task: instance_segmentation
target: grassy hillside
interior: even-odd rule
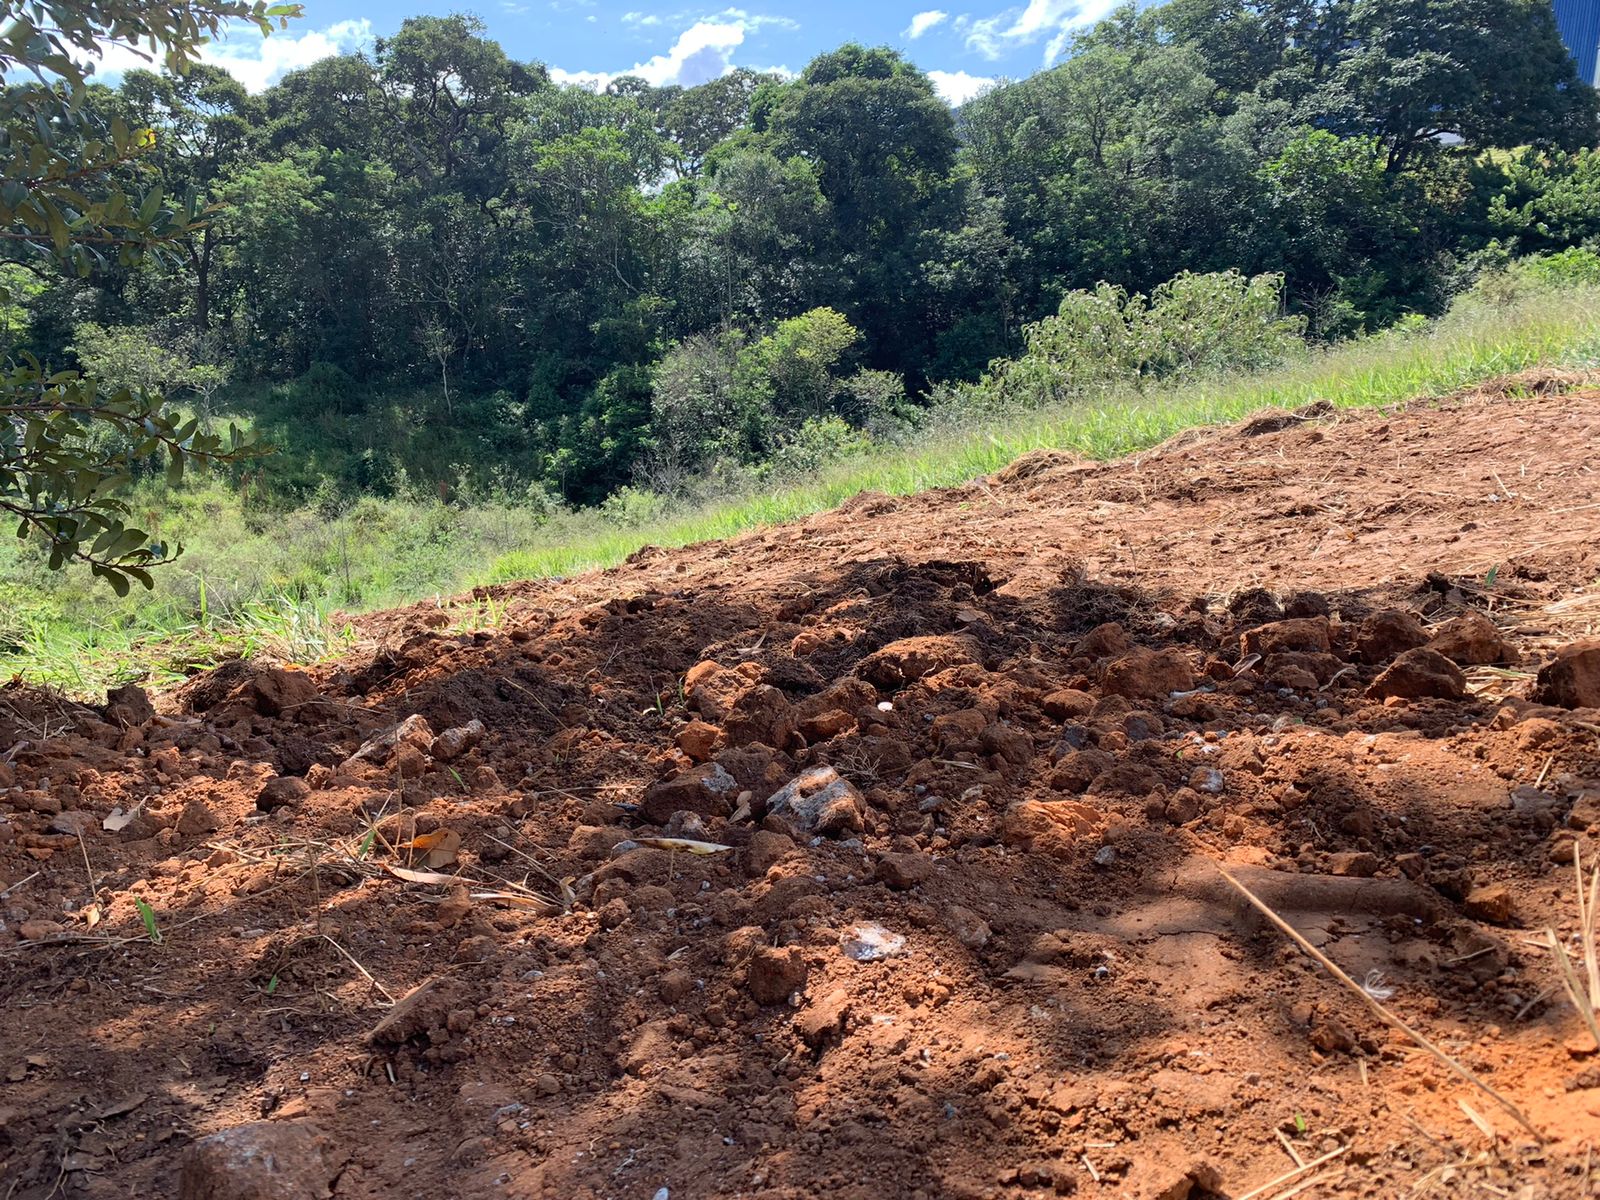
[[[131,677],[162,684],[225,656],[263,651],[302,660],[335,651],[350,635],[339,615],[458,591],[476,583],[569,574],[618,562],[643,544],[674,546],[720,537],[829,508],[865,488],[903,495],[992,472],[1027,450],[1050,446],[1104,459],[1144,449],[1192,426],[1235,420],[1257,409],[1326,400],[1343,407],[1383,406],[1446,393],[1534,365],[1600,367],[1600,288],[1564,288],[1502,296],[1468,295],[1444,319],[1321,350],[1308,348],[1280,369],[1146,390],[1116,386],[1060,407],[997,406],[975,392],[934,410],[917,434],[851,455],[801,477],[709,481],[671,505],[645,493],[602,510],[556,511],[507,496],[466,506],[369,498],[284,512],[256,510],[223,482],[210,481],[173,493],[150,487],[134,496],[135,511],[151,527],[186,544],[185,557],[159,574],[156,590],[120,600],[82,573],[51,574],[27,551],[8,546],[0,559],[0,669],[84,695]]]

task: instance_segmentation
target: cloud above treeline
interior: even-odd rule
[[[621,76],[636,76],[655,86],[696,86],[724,76],[740,65],[792,77],[794,72],[781,65],[735,62],[753,35],[764,29],[799,30],[799,23],[787,17],[755,14],[734,6],[690,21],[665,51],[626,66],[550,67],[555,82],[600,89]],[[370,49],[376,37],[371,20],[345,20],[317,29],[291,29],[264,37],[252,26],[238,26],[200,50],[200,60],[227,70],[251,92],[261,92],[287,74],[329,57]],[[1051,0],[1034,0],[1024,9],[1015,9],[978,22],[964,15],[953,20],[943,9],[915,12],[904,32],[912,40],[946,24],[963,37],[969,47],[993,59],[1008,46],[1060,35],[1060,22],[1070,20],[1072,29],[1111,5],[1111,0],[1079,0],[1078,4]],[[927,74],[941,97],[954,107],[967,102],[991,84],[993,78],[964,71],[931,70]],[[159,65],[129,46],[107,46],[96,64],[95,77],[112,84],[130,69],[159,69]],[[666,23],[660,15],[633,10],[622,21],[638,29],[658,29]]]
[[[253,26],[232,26],[226,38],[206,43],[199,51],[201,61],[225,69],[250,92],[262,92],[285,74],[306,67],[320,60],[370,47],[376,37],[370,19],[340,21],[321,29],[280,31],[264,38]],[[96,64],[95,77],[112,83],[130,69],[160,69],[162,64],[128,46],[114,45],[105,47]]]
[[[1075,34],[1109,15],[1120,0],[1029,0],[1025,7],[1011,7],[987,18],[975,19],[965,16],[958,18],[953,27],[963,35],[966,46],[989,59],[998,59],[1017,50],[1044,42],[1043,63],[1048,66],[1064,54]]]

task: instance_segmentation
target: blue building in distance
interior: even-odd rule
[[[1592,85],[1597,83],[1597,67],[1600,63],[1600,0],[1554,0],[1556,18],[1563,40],[1575,59],[1580,77]]]

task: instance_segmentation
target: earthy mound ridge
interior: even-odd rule
[[[1041,451],[974,485],[901,500],[869,495],[807,521],[679,551],[644,550],[617,571],[504,588],[361,619],[362,650],[311,671],[234,663],[154,701],[132,688],[91,710],[14,685],[0,693],[0,981],[5,999],[0,1177],[8,1197],[955,1197],[1073,1194],[1158,1198],[1427,1195],[1586,1196],[1600,1125],[1600,1058],[1568,999],[1544,929],[1568,939],[1584,986],[1571,858],[1600,812],[1600,621],[1600,396],[1480,394],[1388,415],[1270,414],[1104,466]],[[1535,1131],[1392,1028],[1230,891],[1219,862],[1402,1018],[1518,1110]]]

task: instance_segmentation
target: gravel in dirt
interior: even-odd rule
[[[0,697],[0,969],[8,1028],[0,1053],[0,1180],[12,1198],[132,1196],[970,1198],[1102,1194],[1166,1200],[1281,1193],[1315,1177],[1317,1196],[1591,1195],[1600,1124],[1600,1059],[1565,997],[1543,930],[1577,933],[1572,864],[1600,827],[1600,587],[1600,396],[1582,391],[1513,401],[1509,387],[1388,413],[1258,420],[1195,433],[1112,465],[1041,452],[970,486],[904,499],[862,494],[834,512],[686,550],[643,549],[615,571],[507,587],[359,619],[360,649],[310,670],[234,662],[156,698],[124,687],[98,709],[10,683]],[[1375,1015],[1239,900],[1215,869],[1220,863],[1354,979],[1529,1117],[1538,1139]]]

